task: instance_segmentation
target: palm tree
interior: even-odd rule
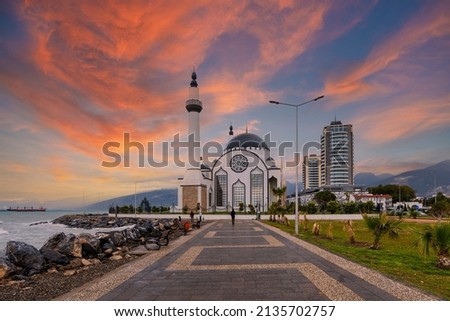
[[[277,196],[278,198],[278,200],[277,201],[279,206],[281,206],[281,200],[286,191],[287,187],[285,186],[281,186],[283,187],[273,188],[272,189],[273,194]]]
[[[374,249],[379,249],[380,245],[381,238],[386,234],[387,234],[392,238],[398,237],[400,228],[399,227],[401,220],[389,220],[389,219],[386,213],[381,213],[377,216],[369,216],[366,214],[362,214],[368,228],[373,231],[375,237],[374,242],[369,248]]]
[[[276,187],[272,188],[272,190],[273,194],[277,196],[278,200],[277,201],[278,209],[280,209],[282,204],[281,200],[285,193],[287,188],[286,186],[281,186],[283,187],[274,188]],[[284,220],[284,213],[282,213],[282,216]],[[280,218],[280,214],[278,214],[279,219]]]
[[[440,268],[450,269],[450,224],[443,223],[445,224],[438,224],[433,226],[429,226],[420,234],[420,238],[415,242],[416,245],[421,247],[423,255],[430,256],[430,247],[434,250],[438,257],[437,267]]]

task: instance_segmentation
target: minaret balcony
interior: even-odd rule
[[[187,100],[186,101],[186,106],[191,105],[197,105],[202,106],[202,102],[200,100],[196,99],[189,99]]]
[[[189,112],[196,112],[200,113],[202,109],[202,103],[200,100],[196,99],[190,99],[186,101],[186,108],[188,111]]]

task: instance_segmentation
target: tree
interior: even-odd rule
[[[446,224],[437,224],[433,226],[429,226],[420,234],[420,238],[414,243],[418,246],[421,247],[423,255],[428,256],[430,251],[430,247],[434,250],[438,257],[437,263],[437,267],[441,268],[450,269],[450,224],[444,223]]]
[[[344,213],[349,214],[359,213],[358,212],[358,204],[354,202],[348,202],[343,204]]]
[[[278,212],[278,219],[284,221],[285,221],[284,217],[285,211],[284,207],[282,205],[282,197],[283,197],[285,193],[287,188],[286,186],[281,186],[283,187],[276,188],[272,188],[272,191],[278,198],[276,205],[277,204],[276,212]],[[281,217],[283,218],[280,218],[280,214],[281,212]]]
[[[334,214],[338,212],[340,205],[340,203],[335,200],[331,201],[329,201],[326,205],[327,211],[332,214]]]
[[[440,222],[443,217],[447,215],[450,210],[450,205],[447,200],[439,200],[434,204],[433,205],[430,214],[438,219],[438,222]]]
[[[319,204],[320,208],[320,210],[324,211],[326,208],[326,204],[331,201],[335,201],[336,199],[336,195],[333,193],[329,191],[321,191],[317,193],[316,193],[314,197],[314,200]]]
[[[400,229],[399,224],[400,226],[401,220],[389,220],[388,216],[384,213],[380,214],[376,216],[370,216],[366,214],[362,215],[367,227],[373,232],[375,238],[373,244],[369,247],[372,249],[379,249],[380,245],[381,238],[386,234],[387,234],[392,238],[398,237]]]
[[[401,201],[403,201],[407,202],[412,200],[416,198],[416,196],[415,192],[411,187],[404,185],[399,186],[399,185],[390,184],[388,185],[379,185],[375,187],[370,187],[368,188],[368,192],[374,194],[384,194],[391,195],[394,203],[398,202],[401,195]],[[400,189],[400,193],[399,195],[399,191]]]
[[[368,202],[364,202],[358,203],[358,210],[363,213],[371,213],[375,205],[373,202],[374,201],[366,201]]]
[[[418,215],[418,212],[416,208],[412,207],[407,211],[409,212],[409,216],[413,218],[414,219],[416,219]]]
[[[281,201],[281,200],[285,193],[287,188],[286,186],[281,186],[283,187],[276,188],[272,188],[272,190],[273,194],[277,196],[278,200],[277,201],[280,208],[282,206]]]
[[[315,202],[311,201],[306,204],[306,212],[309,214],[315,214],[317,211],[317,206]]]

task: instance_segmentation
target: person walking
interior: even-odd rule
[[[192,210],[191,210],[190,214],[191,224],[193,224],[194,220],[194,214]]]
[[[236,224],[235,223],[235,217],[236,213],[235,212],[233,207],[230,213],[232,221],[232,225]]]

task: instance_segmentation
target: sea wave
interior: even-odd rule
[[[5,230],[1,229],[0,230],[0,235],[4,235],[9,234],[9,232]]]

